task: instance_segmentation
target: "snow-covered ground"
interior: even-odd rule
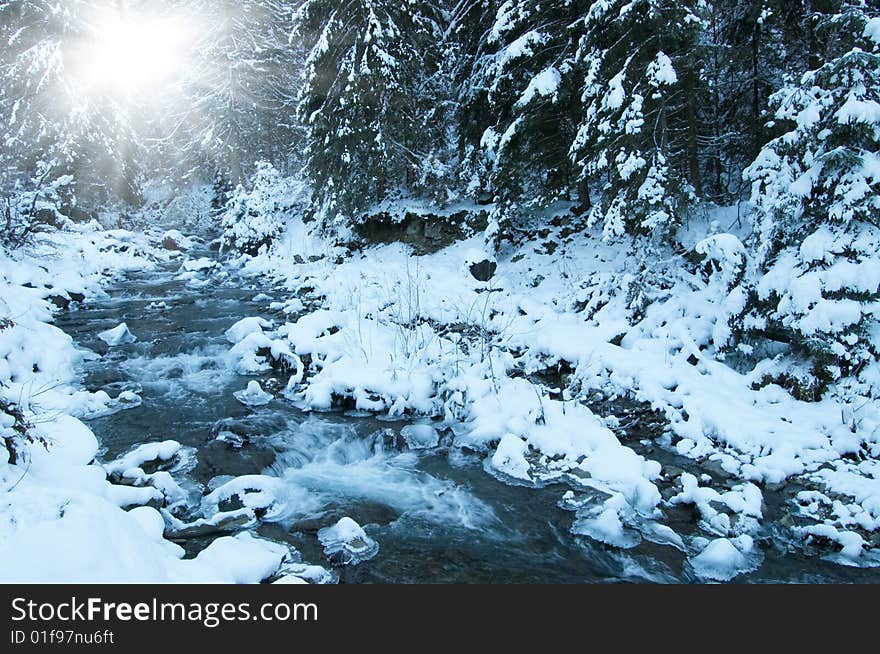
[[[238,260],[247,273],[271,275],[287,284],[291,299],[268,306],[282,317],[276,325],[246,319],[233,330],[239,367],[255,369],[268,364],[256,354],[261,347],[292,360],[297,371],[285,395],[304,408],[321,411],[343,406],[369,412],[434,417],[439,428],[453,429],[458,446],[486,452],[486,470],[511,483],[539,485],[558,478],[605,494],[604,503],[579,503],[575,492],[562,501],[577,512],[573,530],[614,546],[631,547],[644,539],[676,544],[687,552],[701,577],[725,579],[757,566],[758,552],[753,540],[763,527],[763,490],[793,482],[806,489],[791,500],[792,523],[785,536],[848,565],[880,564],[877,531],[880,526],[880,414],[877,403],[848,389],[833,388],[821,402],[798,401],[782,388],[762,381],[772,358],[752,369],[736,369],[725,347],[729,336],[728,318],[740,302],[725,276],[736,262],[741,235],[724,232],[735,227],[736,209],[718,209],[689,224],[680,236],[687,249],[717,263],[715,272],[702,276],[689,273],[679,254],[664,250],[636,254],[579,230],[566,230],[564,220],[535,240],[500,252],[496,275],[488,283],[475,280],[468,267],[481,257],[481,237],[464,240],[433,254],[417,256],[402,243],[376,246],[342,257],[295,220],[270,253]],[[658,443],[723,477],[722,485],[681,471],[670,476],[661,465],[624,443],[625,426],[609,409],[598,414],[587,405],[597,397],[630,397],[662,415],[667,426]],[[701,515],[701,534],[684,540],[663,525],[664,509],[682,503],[694,505]]]

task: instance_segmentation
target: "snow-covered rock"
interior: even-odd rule
[[[528,452],[528,445],[524,440],[512,434],[505,434],[502,438],[491,458],[491,464],[493,468],[511,477],[531,482],[530,465],[525,456]]]
[[[135,342],[137,339],[130,331],[126,323],[121,323],[116,327],[99,333],[97,337],[108,345],[112,347]]]
[[[247,406],[254,407],[267,405],[272,401],[273,397],[270,393],[265,392],[257,381],[250,381],[246,389],[238,391],[233,394],[238,401]]]
[[[353,565],[372,558],[378,553],[379,547],[378,543],[369,537],[361,526],[355,521],[349,517],[343,517],[334,526],[322,528],[318,532],[318,538],[324,548],[325,554],[336,563],[343,565]]]
[[[216,262],[210,258],[204,257],[196,259],[191,259],[184,262],[182,266],[183,270],[190,272],[202,272],[210,270],[216,267]]]
[[[172,251],[188,251],[192,246],[192,240],[185,236],[179,230],[168,230],[162,237],[162,247],[167,250]]]
[[[184,448],[179,442],[172,440],[143,444],[136,447],[126,454],[104,465],[105,470],[110,474],[122,474],[131,469],[157,468],[163,466],[172,466],[179,461],[179,455],[183,452]]]
[[[260,317],[247,317],[240,320],[226,330],[225,335],[226,339],[232,344],[236,344],[241,342],[248,336],[255,333],[262,334],[264,330],[272,328],[273,324],[269,321]]]
[[[690,560],[691,565],[698,576],[706,579],[718,581],[727,581],[739,575],[757,568],[755,560],[755,546],[751,537],[744,535],[735,539],[721,538],[710,541],[699,554]]]

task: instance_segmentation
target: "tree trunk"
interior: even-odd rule
[[[760,54],[761,24],[756,16],[753,30],[751,54],[752,74],[752,128],[751,159],[754,159],[759,153],[761,146],[760,103]]]

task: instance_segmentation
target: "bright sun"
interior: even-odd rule
[[[178,17],[174,18],[143,15],[120,15],[116,13],[100,17],[96,22],[92,36],[84,41],[76,54],[76,69],[79,80],[89,91],[131,95],[159,91],[163,85],[184,73],[188,65],[193,46],[193,33],[187,22]]]

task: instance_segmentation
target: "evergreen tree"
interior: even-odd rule
[[[0,119],[3,147],[0,151],[0,173],[3,193],[10,194],[20,190],[31,191],[30,179],[43,178],[46,169],[53,178],[73,175],[74,183],[66,185],[65,210],[69,212],[78,197],[83,204],[94,207],[116,200],[137,201],[136,139],[118,103],[111,96],[88,92],[86,74],[81,68],[79,44],[90,37],[92,29],[89,21],[103,5],[95,0],[72,0],[63,4],[46,0],[5,2],[0,7],[0,73]]]
[[[574,137],[573,106],[577,104],[577,82],[572,61],[578,40],[579,17],[588,9],[589,2],[544,3],[537,0],[508,0],[501,4],[479,40],[480,47],[463,86],[462,118],[474,120],[475,124],[463,132],[471,141],[465,143],[466,175],[470,176],[470,189],[493,198],[502,205],[524,209],[545,206],[558,199],[569,199],[573,181],[567,148]]]
[[[880,13],[875,6],[859,1],[838,3],[837,11],[821,14],[816,24],[817,33],[829,44],[826,63],[786,85],[771,97],[776,129],[783,133],[768,143],[745,174],[752,183],[756,261],[763,275],[757,286],[758,304],[753,322],[758,332],[779,334],[811,355],[816,364],[815,375],[824,383],[859,369],[876,356],[877,302],[880,291],[880,163],[880,51]]]
[[[283,169],[297,140],[297,127],[294,120],[296,97],[296,73],[302,65],[302,52],[289,40],[294,13],[289,3],[272,0],[198,0],[198,13],[207,27],[199,39],[199,49],[183,95],[191,100],[171,109],[157,130],[160,134],[180,132],[189,138],[185,140],[172,140],[169,147],[188,156],[188,166],[206,165],[211,171],[219,167],[233,186],[243,182],[254,172],[257,161],[270,160]],[[174,154],[170,151],[167,158],[176,164]]]
[[[421,171],[425,145],[438,128],[424,120],[431,100],[414,91],[435,69],[432,57],[439,33],[428,5],[416,1],[356,0],[343,5],[329,0],[308,0],[297,14],[297,35],[309,44],[303,85],[300,93],[298,111],[306,131],[306,166],[314,191],[312,208],[324,224],[343,225],[357,220],[361,212],[387,199],[404,196],[412,191]]]
[[[583,115],[570,152],[582,179],[599,181],[600,195],[590,214],[590,223],[601,223],[606,240],[629,234],[664,234],[682,218],[695,198],[693,155],[693,105],[697,82],[693,56],[701,22],[694,10],[697,2],[662,0],[605,0],[593,3],[583,20],[586,30],[579,47],[578,61],[584,72]]]

